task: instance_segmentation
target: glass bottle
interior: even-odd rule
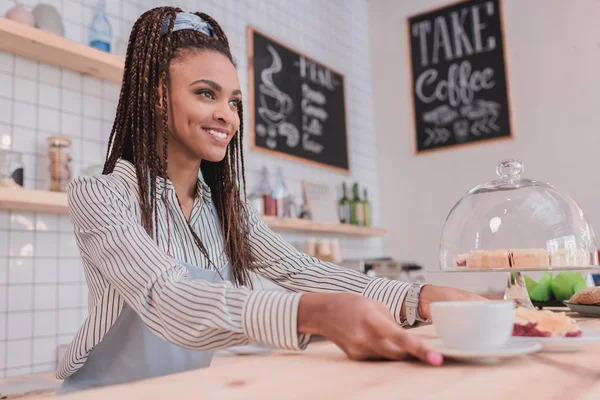
[[[50,179],[50,191],[62,192],[66,191],[67,187],[71,180],[71,170],[70,165],[71,157],[69,153],[69,150],[71,146],[71,140],[67,137],[63,135],[55,135],[55,136],[48,137],[49,150],[48,148]]]
[[[271,197],[272,190],[269,181],[269,176],[267,167],[263,167],[261,171],[261,181],[257,189],[257,194],[262,197],[263,209],[263,214],[266,216],[270,216],[277,215],[273,207],[274,203]]]
[[[98,0],[96,7],[96,14],[93,19],[89,28],[89,45],[99,50],[105,51],[110,53],[112,37],[112,29],[106,13],[104,0]]]
[[[367,190],[365,187],[364,192],[364,197],[362,202],[363,208],[364,222],[364,226],[368,227],[372,226],[372,211],[370,202],[368,200],[367,194]]]
[[[362,226],[364,222],[364,212],[362,203],[359,194],[359,190],[358,185],[356,182],[353,186],[353,197],[351,201],[351,217],[350,221],[352,225]]]
[[[351,203],[349,198],[347,196],[346,189],[346,185],[344,181],[342,184],[342,196],[338,203],[338,215],[340,223],[350,223],[350,207]]]
[[[271,197],[272,197],[275,203],[275,215],[280,218],[284,218],[287,213],[287,202],[289,194],[284,181],[283,170],[280,166],[277,171],[276,178]]]

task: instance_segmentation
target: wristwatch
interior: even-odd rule
[[[412,326],[417,321],[431,323],[431,320],[422,318],[419,314],[418,310],[419,304],[419,299],[422,288],[429,284],[412,283],[407,294],[405,299],[406,311],[406,317],[408,324]]]

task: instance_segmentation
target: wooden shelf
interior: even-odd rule
[[[96,77],[114,83],[121,84],[125,59],[70,40],[5,18],[0,18],[0,51],[4,51],[45,63],[78,72]]]
[[[66,193],[62,193],[46,191],[5,188],[0,188],[0,210],[6,210],[49,213],[67,214],[68,210],[67,197]],[[387,233],[385,229],[375,228],[360,227],[349,225],[321,223],[317,223],[312,221],[299,219],[283,219],[265,216],[263,218],[269,227],[275,231],[309,232],[331,234],[335,235],[370,236],[383,236]]]
[[[34,212],[66,214],[68,213],[67,197],[66,193],[32,190],[8,188],[0,188],[0,210],[8,210]]]
[[[271,229],[278,231],[286,231],[307,232],[359,236],[384,236],[387,232],[386,230],[379,228],[361,227],[343,224],[323,223],[319,223],[308,220],[298,219],[283,219],[274,217],[264,216],[263,219]]]

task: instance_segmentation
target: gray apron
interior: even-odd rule
[[[125,304],[117,320],[100,343],[93,348],[84,365],[72,375],[64,380],[57,394],[64,394],[86,389],[119,384],[202,368],[208,367],[212,361],[213,350],[201,351],[191,350],[169,343],[150,331],[138,315],[129,305]],[[177,262],[186,266],[189,272],[187,278],[191,280],[204,280],[212,283],[219,282],[221,278],[216,270],[208,270],[175,260]],[[224,279],[229,280],[230,273],[228,264],[219,270]]]

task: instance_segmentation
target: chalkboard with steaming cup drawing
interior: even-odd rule
[[[418,152],[512,136],[510,118],[510,112],[505,63],[500,0],[472,0],[453,4],[408,18],[409,35],[412,70],[412,91],[415,125],[416,148]]]
[[[340,74],[329,68],[261,33],[250,26],[248,32],[250,104],[250,121],[251,145],[253,149],[272,153],[277,155],[323,166],[343,172],[349,172],[349,166],[345,108],[344,77]]]

